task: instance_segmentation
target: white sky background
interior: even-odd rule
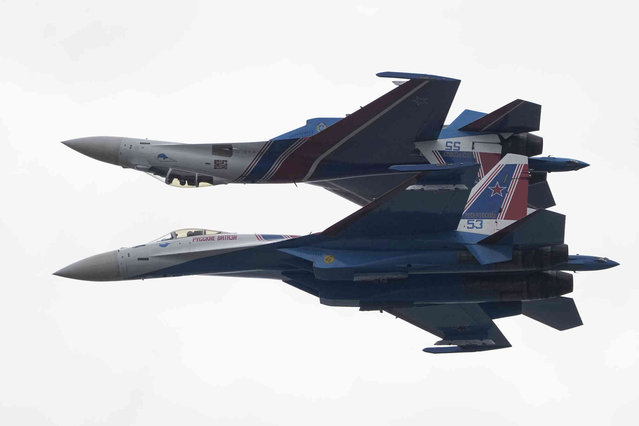
[[[186,424],[285,425],[340,423],[419,425],[444,421],[501,424],[632,424],[639,401],[639,336],[636,203],[639,118],[636,9],[631,2],[446,2],[328,1],[308,3],[285,1],[220,3],[191,1],[0,1],[0,144],[5,173],[0,223],[3,274],[0,286],[0,425]],[[387,70],[438,74],[463,80],[447,122],[466,108],[489,112],[519,97],[541,104],[545,154],[578,158],[592,165],[583,171],[549,176],[560,212],[567,214],[567,241],[573,253],[605,255],[623,264],[611,271],[577,274],[574,295],[585,325],[562,333],[521,316],[496,321],[514,348],[485,353],[433,356],[420,351],[439,339],[390,315],[322,306],[315,298],[277,281],[196,277],[102,284],[75,281],[52,276],[53,271],[92,254],[149,241],[175,228],[197,226],[230,231],[299,234],[320,231],[356,209],[355,205],[311,186],[229,186],[190,190],[170,188],[140,173],[98,162],[64,147],[59,141],[91,135],[112,135],[187,142],[261,141],[302,125],[311,116],[344,116],[394,88],[374,73]]]

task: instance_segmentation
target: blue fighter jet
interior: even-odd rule
[[[385,311],[437,336],[442,340],[423,350],[430,353],[471,352],[505,348],[511,345],[494,323],[493,319],[522,314],[559,330],[580,326],[582,322],[573,300],[563,296],[573,291],[573,276],[565,271],[583,271],[607,269],[618,264],[603,257],[571,255],[564,241],[565,216],[546,210],[528,209],[530,171],[527,156],[508,153],[475,184],[479,166],[475,163],[396,165],[392,170],[403,179],[396,187],[320,233],[303,236],[253,234],[249,235],[199,229],[178,230],[150,243],[100,254],[72,264],[56,272],[58,276],[91,281],[131,280],[189,275],[217,275],[277,279],[318,297],[322,304]]]
[[[377,198],[400,183],[404,177],[388,166],[421,163],[440,164],[479,163],[478,179],[484,175],[507,153],[535,156],[542,154],[543,138],[532,133],[539,129],[541,105],[518,99],[488,114],[466,109],[446,127],[444,123],[460,82],[456,79],[423,74],[384,72],[377,76],[399,79],[398,87],[343,118],[316,118],[308,120],[306,125],[265,141],[242,143],[190,144],[121,137],[99,136],[74,139],[62,142],[73,149],[98,160],[147,173],[171,185],[182,187],[194,187],[238,183],[307,183],[319,186],[362,206]],[[576,170],[588,165],[576,160],[557,158],[536,157],[530,164],[531,172],[529,205],[533,208],[547,208],[555,204],[546,180],[546,172]]]

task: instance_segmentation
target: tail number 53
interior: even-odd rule
[[[481,219],[469,219],[467,220],[466,229],[478,229],[478,230],[483,228],[483,220]]]

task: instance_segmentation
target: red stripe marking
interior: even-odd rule
[[[507,194],[503,203],[502,202],[502,207],[498,216],[498,219],[503,219],[506,213],[509,208],[511,200],[513,196],[516,191],[516,186],[521,169],[521,164],[517,164],[515,170],[506,190]]]
[[[501,154],[493,153],[478,153],[481,160],[480,162],[483,175],[487,174],[501,159]]]
[[[353,132],[365,125],[368,121],[419,86],[424,83],[424,80],[410,80],[358,110],[319,133],[309,138],[308,142],[286,159],[269,181],[274,182],[281,182],[300,181],[310,169],[317,158]]]
[[[522,164],[520,175],[515,187],[514,192],[507,211],[505,212],[504,217],[507,220],[518,220],[524,218],[527,212],[528,196],[528,183],[529,177],[527,164]]]
[[[276,160],[269,170],[260,180],[262,182],[268,181],[273,174],[278,170],[282,163],[289,156],[309,139],[307,138],[300,138],[288,147]]]

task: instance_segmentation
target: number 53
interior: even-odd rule
[[[466,228],[469,229],[482,229],[483,227],[483,220],[481,219],[470,219],[472,220],[467,220],[467,223]]]

